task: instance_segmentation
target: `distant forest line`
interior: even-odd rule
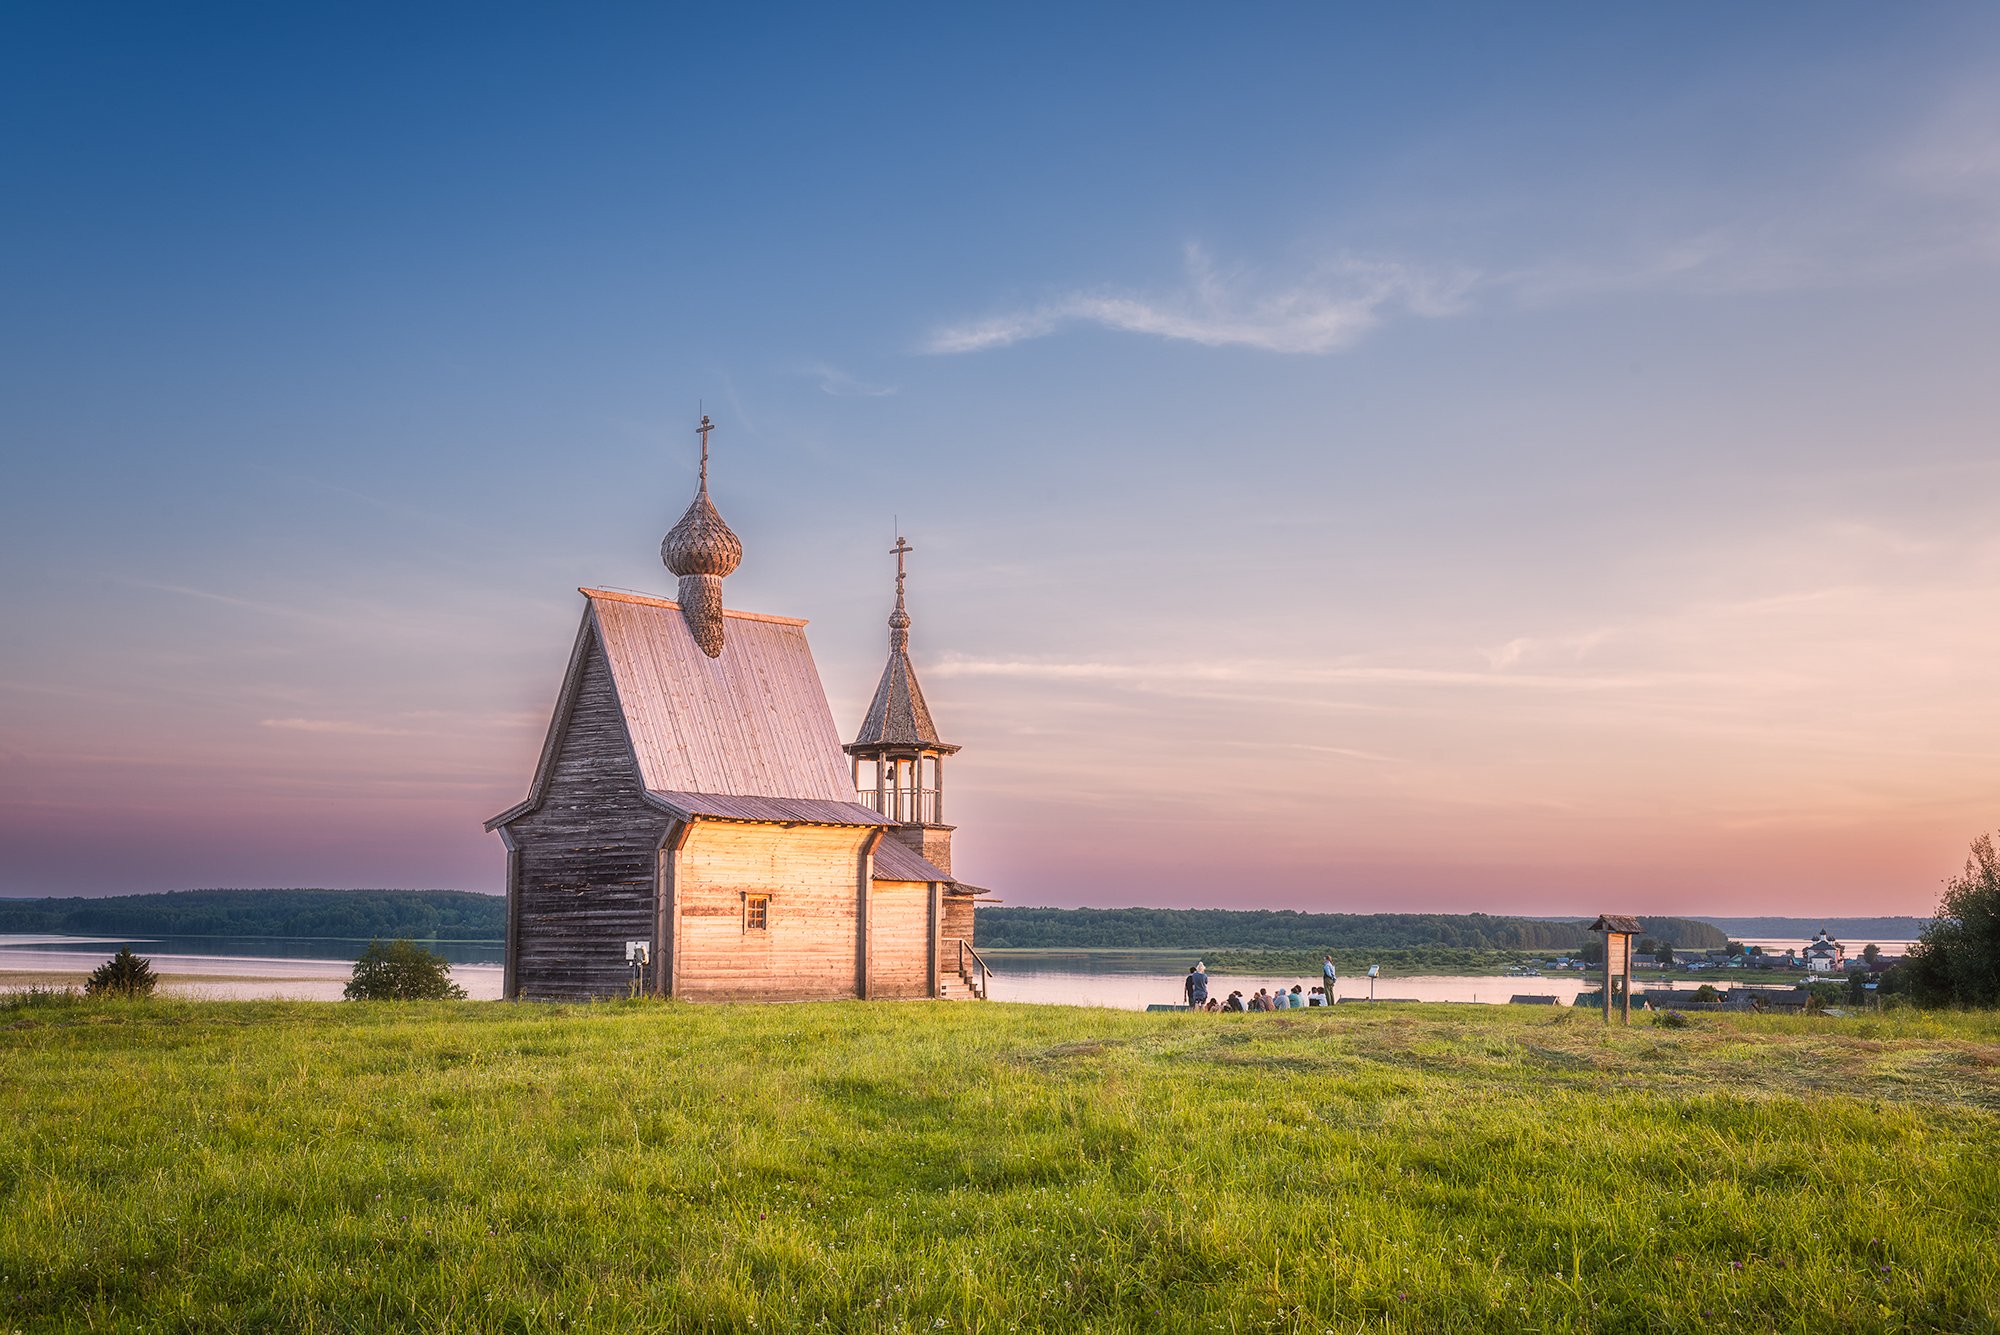
[[[978,910],[977,943],[983,948],[1157,948],[1180,949],[1261,948],[1325,949],[1448,946],[1474,949],[1577,949],[1591,939],[1587,917],[1568,922],[1481,914],[1360,914],[1308,913],[1286,910],[1163,909],[1157,908],[1067,909],[994,906]],[[1670,917],[1641,917],[1647,935],[1686,949],[1720,948],[1728,942],[1725,932],[1709,923]]]
[[[505,938],[505,898],[459,891],[288,889],[240,889],[236,890],[194,890],[100,898],[0,899],[0,933],[48,933],[121,937],[182,936],[497,941]]]
[[[183,891],[104,898],[0,899],[0,933],[50,933],[134,937],[150,935],[495,941],[505,938],[505,898],[458,891],[255,889]],[[1574,949],[1586,944],[1588,919],[1561,921],[1480,914],[1334,914],[1279,910],[1043,908],[992,906],[979,910],[977,941],[991,948],[1386,949],[1442,946],[1476,950]],[[1686,949],[1720,948],[1728,940],[1722,930],[1706,922],[1667,917],[1642,917],[1647,935]]]
[[[1911,916],[1845,917],[1804,918],[1796,917],[1764,916],[1760,917],[1719,917],[1707,920],[1726,931],[1735,939],[1796,937],[1803,943],[1823,927],[1843,941],[1890,940],[1915,940],[1930,923],[1931,918]]]

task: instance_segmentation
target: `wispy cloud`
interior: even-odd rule
[[[897,387],[866,382],[826,363],[814,363],[803,368],[804,374],[816,378],[821,392],[833,397],[877,398],[895,395],[898,391]]]
[[[268,718],[260,720],[259,726],[269,729],[317,734],[368,736],[403,736],[409,733],[405,729],[347,720],[300,718]]]
[[[1185,284],[1176,292],[1148,294],[1101,290],[1066,293],[1030,307],[942,327],[926,338],[924,351],[940,354],[982,351],[1049,335],[1073,325],[1089,325],[1212,346],[1238,346],[1292,354],[1325,354],[1348,347],[1394,312],[1433,318],[1458,311],[1478,277],[1470,271],[1427,269],[1396,261],[1343,256],[1283,283],[1263,283],[1248,268],[1218,269],[1201,246],[1190,244],[1185,251]]]
[[[1742,673],[1636,671],[1609,673],[1530,673],[1384,665],[1332,665],[1253,660],[1142,665],[1095,661],[1044,661],[948,657],[926,671],[938,677],[981,677],[1100,683],[1152,689],[1238,684],[1269,686],[1406,685],[1552,691],[1605,691],[1647,689],[1670,685],[1747,685],[1748,677]]]

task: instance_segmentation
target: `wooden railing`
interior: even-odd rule
[[[969,942],[961,938],[947,938],[944,943],[946,950],[944,958],[950,964],[955,964],[955,971],[974,998],[984,1000],[989,996],[992,970]]]
[[[933,824],[940,823],[941,791],[934,788],[891,787],[886,789],[866,788],[857,789],[857,802],[899,822]]]

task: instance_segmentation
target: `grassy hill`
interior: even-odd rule
[[[752,1007],[63,1003],[0,1002],[0,1329],[382,1331],[1266,1331],[1994,1329],[2000,1277],[1990,1255],[2000,1213],[2000,1016],[1892,1015],[1854,1020],[1703,1016],[1687,1029],[1606,1030],[1585,1014],[1490,1007],[1344,1007],[1328,1014],[1189,1017],[1047,1007],[903,1004]]]

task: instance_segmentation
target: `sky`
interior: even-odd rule
[[[730,606],[805,618],[839,727],[852,734],[882,669],[896,532],[910,537],[914,658],[947,741],[957,871],[1010,903],[1509,912],[1928,913],[1971,839],[2000,821],[2000,9],[1985,4],[1009,6],[8,5],[0,25],[0,895],[97,894],[217,886],[503,887],[503,852],[480,825],[524,794],[581,611],[580,584],[672,593],[657,545],[692,493],[699,414],[715,417],[714,498],[746,546]]]

